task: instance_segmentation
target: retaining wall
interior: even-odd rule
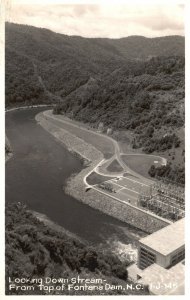
[[[132,206],[128,205],[128,203],[122,203],[93,189],[86,192],[85,187],[83,181],[83,177],[90,171],[91,167],[82,170],[78,175],[72,177],[68,180],[66,188],[66,192],[75,198],[86,204],[107,214],[127,223],[148,233],[152,233],[170,224],[169,220],[164,220],[156,216],[151,215],[147,212]]]

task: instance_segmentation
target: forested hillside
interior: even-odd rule
[[[29,101],[38,102],[48,101],[44,97],[38,82],[38,75],[42,77],[43,82],[50,92],[56,93],[63,97],[87,82],[91,77],[102,80],[102,76],[107,75],[123,66],[127,67],[130,62],[141,59],[148,59],[153,56],[164,55],[184,55],[184,38],[179,36],[174,36],[150,39],[139,36],[134,36],[117,40],[111,39],[85,38],[77,36],[68,36],[56,33],[46,29],[37,28],[30,26],[6,23],[6,104]],[[33,66],[34,62],[37,66],[38,74],[35,73]]]
[[[6,294],[11,295],[25,295],[26,291],[12,289],[11,292],[8,287],[9,282],[8,278],[10,277],[12,281],[16,278],[26,278],[30,281],[37,278],[45,278],[47,277],[56,279],[61,278],[66,278],[69,280],[78,276],[84,279],[100,278],[106,281],[101,285],[105,287],[105,283],[125,286],[128,281],[127,276],[126,265],[120,261],[117,257],[108,252],[103,252],[97,251],[92,247],[85,244],[71,237],[65,233],[52,228],[45,225],[40,221],[20,203],[10,204],[6,207],[6,254],[5,260],[6,266]],[[114,294],[148,294],[147,289],[142,287],[141,291],[136,290],[130,291],[104,290],[97,291],[90,290],[84,291],[70,290],[66,289],[61,291],[55,287],[60,284],[53,283],[55,290],[49,292],[45,290],[40,291],[38,285],[28,283],[28,285],[35,287],[34,291],[27,291],[27,294],[38,294],[75,295],[73,294],[82,295],[105,294],[109,295]]]
[[[33,65],[35,62],[39,74],[42,78],[46,87],[52,92],[59,92],[63,97],[81,85],[88,81],[89,77],[98,74],[99,77],[102,73],[108,73],[124,63],[124,59],[118,55],[114,48],[109,49],[106,45],[101,46],[93,41],[80,37],[71,37],[55,33],[45,29],[41,29],[29,26],[19,25],[7,23],[6,26],[6,104],[9,105],[12,103],[30,101],[39,102],[43,102],[43,96],[39,90],[38,76],[35,72]],[[35,91],[32,95],[31,89]]]
[[[6,106],[16,105],[20,103],[37,103],[58,102],[54,112],[66,114],[72,118],[89,123],[97,128],[99,123],[103,122],[105,131],[111,127],[116,137],[120,136],[118,132],[124,132],[129,135],[132,147],[148,153],[160,153],[170,161],[171,170],[151,170],[151,176],[156,176],[156,172],[184,184],[184,99],[185,95],[184,82],[184,37],[178,36],[172,36],[156,38],[147,38],[140,36],[133,36],[120,39],[86,38],[75,36],[68,36],[52,32],[48,30],[35,27],[6,23]]]
[[[92,79],[85,85],[81,87],[66,97],[64,101],[54,109],[55,113],[64,113],[77,120],[92,124],[96,128],[101,121],[104,124],[105,132],[107,128],[111,128],[115,131],[126,131],[131,133],[131,144],[134,149],[142,149],[146,154],[155,153],[159,153],[165,156],[171,164],[171,169],[163,169],[160,171],[150,172],[151,176],[159,175],[168,177],[172,180],[184,183],[184,132],[182,129],[184,126],[184,99],[185,95],[184,68],[185,64],[184,57],[180,56],[163,57],[153,58],[144,62],[131,62],[126,66],[121,67],[109,75],[104,76],[102,80]]]

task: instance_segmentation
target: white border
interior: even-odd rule
[[[0,56],[0,123],[1,121],[0,128],[0,154],[1,152],[0,161],[0,214],[1,212],[0,221],[0,229],[1,227],[0,234],[1,245],[0,250],[0,263],[1,267],[0,276],[0,294],[4,294],[5,290],[5,276],[4,259],[5,261],[4,255],[5,251],[4,234],[5,230],[4,226],[5,222],[4,223],[5,217],[4,211],[5,195],[5,162],[4,164],[5,158],[5,148],[4,144],[5,138],[5,124],[4,119],[5,121],[4,106],[4,99],[5,87],[4,74],[5,72],[4,65],[4,14],[5,16],[4,4],[1,0],[0,2]]]
[[[189,256],[190,251],[189,242],[189,232],[188,234],[190,221],[189,219],[190,203],[189,194],[190,196],[190,184],[187,183],[190,177],[190,163],[189,165],[190,141],[189,135],[190,129],[190,61],[190,39],[189,35],[190,31],[190,5],[189,1],[165,0],[153,0],[155,1],[147,0],[113,0],[115,1],[109,0],[105,1],[101,0],[84,0],[86,1],[78,0],[48,0],[49,3],[59,3],[66,4],[71,3],[86,4],[90,4],[94,3],[98,4],[107,4],[136,3],[138,4],[140,2],[155,4],[159,3],[164,4],[182,4],[186,3],[186,18],[185,22],[186,26],[186,202],[187,206],[186,211],[187,216],[186,219],[186,256],[187,254],[186,263],[186,296],[177,296],[177,300],[181,297],[185,298],[190,295],[190,290],[189,285],[190,279]],[[4,134],[5,130],[4,125],[4,85],[5,87],[4,78],[4,46],[3,48],[4,40],[4,18],[5,12],[4,8],[7,1],[5,0],[0,0],[0,71],[0,120],[1,124],[0,135],[0,151],[1,155],[0,160],[0,176],[1,180],[0,187],[0,210],[1,214],[0,223],[0,235],[1,241],[4,241],[4,203],[5,193],[4,182],[5,178],[4,173],[5,170],[4,165]],[[0,263],[1,268],[0,275],[0,295],[4,295],[4,242],[1,242],[0,253]],[[21,296],[23,300],[24,299],[40,299],[46,296]],[[105,296],[90,296],[90,300],[96,298],[101,299]],[[26,3],[30,2],[30,0],[15,0],[21,3]],[[48,299],[57,299],[57,296],[48,296]],[[84,296],[72,296],[72,299],[77,299]],[[38,0],[33,0],[32,3],[38,4],[40,1]],[[121,296],[113,296],[117,299],[121,299]],[[19,296],[11,296],[10,295],[11,299],[19,297]],[[140,297],[133,296],[133,299]],[[44,1],[41,0],[41,5]],[[149,298],[153,298],[150,295]],[[160,296],[157,296],[157,300]],[[7,298],[8,296],[3,297]]]

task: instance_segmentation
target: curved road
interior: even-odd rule
[[[111,174],[107,174],[107,172],[100,172],[98,169],[99,165],[104,163],[104,165],[109,162],[110,164],[115,158],[123,169],[123,171],[117,174],[113,174],[114,178],[117,175],[121,175],[126,172],[130,173],[130,174],[147,181],[149,183],[153,183],[153,181],[145,177],[133,170],[128,167],[122,159],[120,156],[128,153],[121,153],[121,150],[117,141],[111,137],[107,135],[100,133],[99,132],[90,130],[73,123],[63,118],[61,120],[59,117],[52,114],[52,111],[48,110],[43,112],[44,117],[51,121],[51,119],[55,121],[54,125],[58,126],[59,128],[62,123],[62,125],[67,124],[83,131],[91,132],[92,135],[98,136],[102,138],[102,137],[112,143],[114,148],[114,152],[111,158],[105,159],[98,163],[96,167],[92,170],[92,172],[94,171],[104,176],[108,176],[112,177],[112,175]],[[156,156],[162,159],[163,163],[164,164],[168,163],[166,159],[160,156]],[[157,157],[154,155],[149,155],[152,156]],[[140,155],[138,154],[132,154],[135,155]],[[143,155],[147,155],[145,154],[140,154]]]
[[[35,122],[35,115],[44,109],[35,108],[8,112],[6,115],[6,133],[10,141],[13,152],[13,157],[6,163],[6,202],[15,202],[19,201],[27,204],[29,208],[36,211],[44,214],[57,223],[78,236],[94,244],[105,243],[109,240],[115,239],[125,242],[131,242],[130,234],[135,232],[135,229],[84,204],[65,194],[63,188],[67,180],[72,174],[81,170],[82,166],[79,160],[70,153],[47,132]]]

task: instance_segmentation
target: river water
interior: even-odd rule
[[[135,231],[133,228],[86,205],[81,203],[75,199],[64,193],[64,187],[68,178],[74,173],[78,172],[82,169],[82,165],[79,159],[74,156],[39,125],[35,122],[35,115],[44,109],[35,108],[16,111],[6,113],[6,133],[10,141],[13,152],[13,157],[6,163],[6,202],[21,202],[27,204],[28,208],[43,214],[72,233],[94,245],[105,243],[109,241],[116,240],[127,243],[132,241],[130,233]]]

